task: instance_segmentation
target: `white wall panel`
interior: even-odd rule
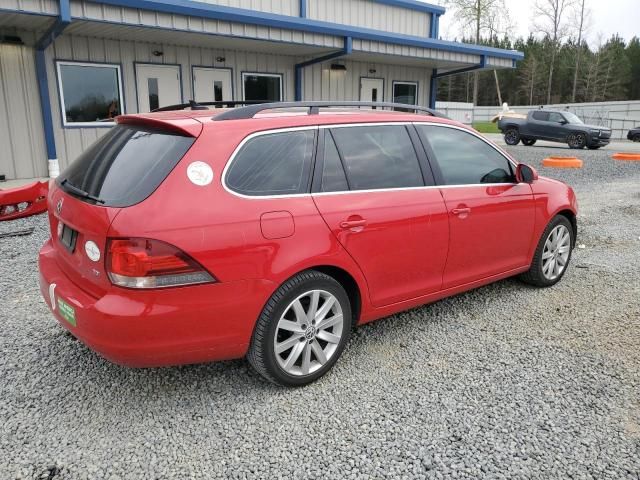
[[[377,3],[371,0],[308,0],[308,17],[313,19],[391,32],[424,37],[428,37],[430,28],[430,13]]]
[[[0,10],[13,10],[42,14],[54,15],[58,14],[58,1],[54,0],[0,0]]]
[[[330,71],[331,62],[309,66],[304,69],[303,84],[303,100],[360,100],[360,81],[361,77],[380,78],[384,79],[384,101],[393,102],[393,81],[418,82],[418,105],[428,106],[430,79],[431,73],[430,69],[374,63],[357,62],[345,60],[339,60],[347,68],[346,72]]]
[[[0,174],[4,174],[9,179],[47,176],[47,161],[39,97],[37,87],[34,52],[31,47],[0,44]]]

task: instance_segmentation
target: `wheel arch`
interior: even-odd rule
[[[564,209],[557,212],[555,216],[564,216],[571,224],[573,232],[573,243],[572,247],[574,247],[576,242],[578,231],[576,214],[570,209]]]
[[[352,322],[354,326],[358,323],[362,310],[362,294],[361,289],[354,277],[349,272],[342,268],[332,265],[318,265],[307,268],[306,270],[314,270],[320,272],[333,278],[344,288],[351,304],[352,318]]]

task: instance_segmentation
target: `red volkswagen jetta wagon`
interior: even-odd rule
[[[114,363],[138,367],[173,365],[245,357],[268,380],[289,386],[309,384],[327,372],[339,358],[353,327],[517,274],[526,282],[541,287],[554,285],[565,274],[575,242],[577,205],[573,189],[560,182],[538,176],[533,168],[519,163],[473,130],[418,106],[415,113],[377,109],[338,108],[332,103],[308,102],[304,103],[252,105],[233,109],[195,109],[120,116],[115,126],[69,166],[53,184],[48,199],[51,235],[39,255],[41,292],[59,322],[76,337]]]

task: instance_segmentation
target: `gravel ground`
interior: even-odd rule
[[[36,251],[48,235],[45,216],[0,225],[0,233],[34,226],[33,235],[0,239],[0,288],[4,305],[0,313],[0,372],[2,392],[0,404],[0,479],[259,478],[584,478],[640,479],[640,163],[613,162],[607,151],[583,152],[585,169],[566,171],[540,168],[540,172],[569,182],[576,189],[581,206],[579,244],[565,279],[552,289],[539,290],[508,280],[359,328],[333,372],[309,387],[293,390],[278,388],[261,380],[241,361],[162,369],[132,370],[109,364],[64,332],[49,313],[38,292]],[[509,148],[521,160],[537,166],[552,148]]]

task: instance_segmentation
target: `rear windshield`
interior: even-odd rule
[[[63,190],[88,202],[111,207],[127,207],[140,202],[149,197],[177,164],[194,142],[195,138],[155,129],[132,125],[117,125],[88,149],[67,168],[61,174],[57,181]]]

